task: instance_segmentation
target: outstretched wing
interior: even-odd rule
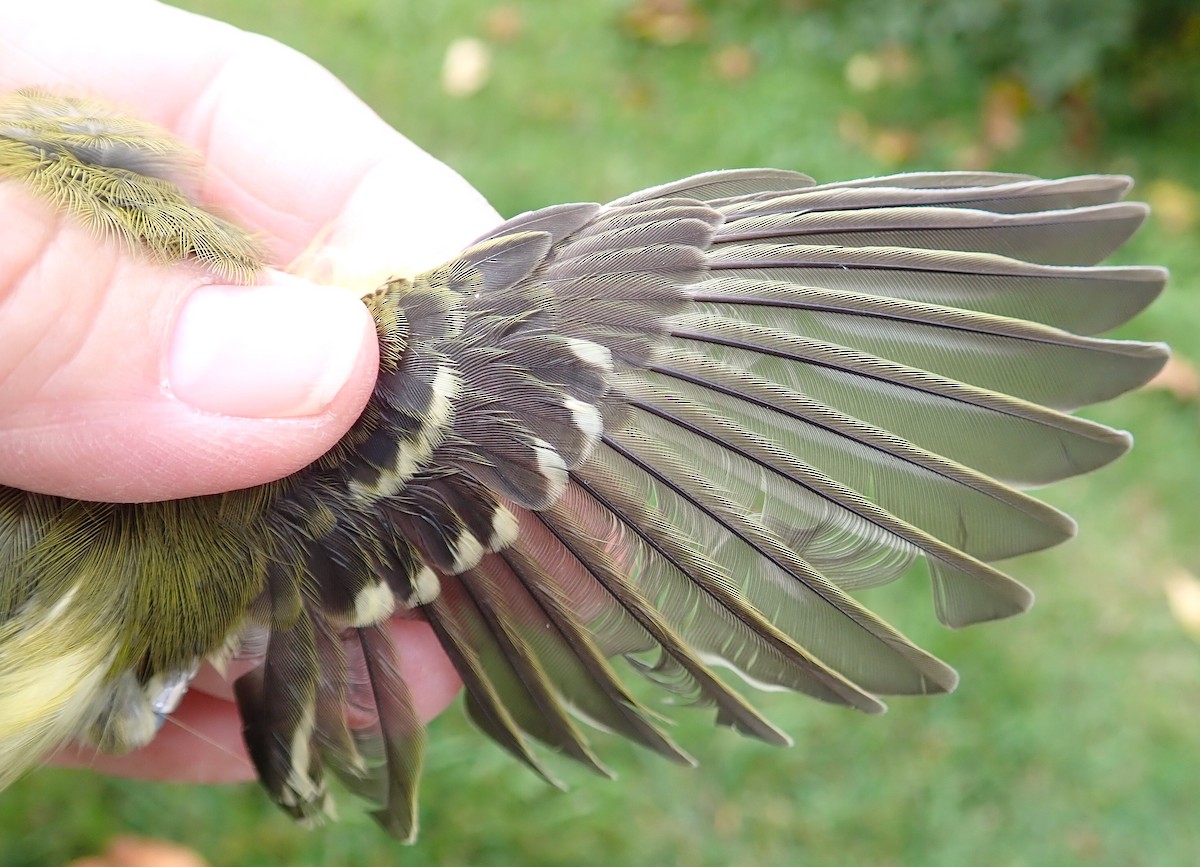
[[[495,741],[552,780],[528,741],[532,738],[603,772],[581,723],[619,733],[675,760],[689,761],[622,684],[612,662],[617,656],[683,700],[716,708],[717,722],[774,743],[788,740],[715,672],[729,667],[751,685],[789,689],[870,712],[884,709],[878,695],[935,693],[953,689],[957,675],[856,601],[851,592],[894,580],[924,559],[940,620],[955,627],[1023,612],[1033,596],[989,563],[1062,542],[1075,529],[1071,519],[1021,491],[1105,465],[1129,448],[1129,435],[1065,413],[1145,383],[1165,362],[1163,346],[1089,336],[1125,321],[1154,299],[1165,281],[1160,268],[1097,266],[1145,219],[1145,206],[1121,202],[1128,180],[1095,176],[1052,181],[1000,174],[922,174],[817,186],[803,176],[776,170],[706,174],[601,205],[563,205],[512,219],[424,280],[457,294],[463,324],[436,344],[457,375],[452,417],[424,463],[376,507],[397,534],[409,587],[467,685],[467,713]]]

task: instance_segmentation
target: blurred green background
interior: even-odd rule
[[[1168,865],[1200,860],[1200,610],[1197,440],[1200,381],[1189,359],[1200,359],[1200,14],[1168,0],[967,0],[887,2],[616,0],[568,3],[479,0],[188,0],[179,4],[280,39],[326,64],[397,128],[466,175],[505,214],[565,200],[603,200],[696,171],[761,164],[801,169],[822,180],[921,168],[993,168],[1049,175],[1109,171],[1133,174],[1156,214],[1119,260],[1166,264],[1174,272],[1166,296],[1121,336],[1170,341],[1178,355],[1156,387],[1093,410],[1092,417],[1135,432],[1138,448],[1119,464],[1044,493],[1082,525],[1077,541],[1009,565],[1040,597],[1032,614],[955,634],[936,627],[918,581],[880,602],[914,639],[960,668],[963,686],[949,698],[896,701],[885,718],[866,718],[790,696],[766,695],[761,704],[797,745],[783,752],[711,728],[708,713],[680,711],[677,738],[703,762],[699,770],[682,770],[607,739],[601,746],[622,780],[611,784],[564,767],[572,793],[551,791],[473,732],[453,708],[434,724],[424,788],[422,837],[417,847],[401,849],[343,802],[343,822],[309,832],[295,827],[252,786],[208,789],[110,780],[75,771],[39,770],[0,796],[0,866],[59,865],[100,850],[117,834],[179,840],[215,865],[820,865]]]

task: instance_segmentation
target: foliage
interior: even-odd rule
[[[895,4],[886,0],[850,0],[819,5],[842,33],[866,46],[903,45],[922,55],[937,73],[927,79],[934,89],[958,76],[1012,78],[1022,81],[1043,106],[1053,106],[1067,100],[1093,100],[1101,90],[1105,95],[1096,107],[1111,122],[1144,122],[1181,109],[1196,120],[1195,98],[1200,95],[1200,13],[1189,0],[921,0]]]

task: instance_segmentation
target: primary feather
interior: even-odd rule
[[[788,740],[717,672],[729,668],[752,686],[793,690],[872,713],[884,709],[878,695],[939,693],[955,688],[956,674],[856,601],[851,592],[894,580],[924,560],[939,619],[955,627],[1026,610],[1031,592],[989,563],[1063,542],[1075,530],[1071,519],[1021,491],[1105,465],[1129,448],[1128,435],[1065,413],[1145,383],[1165,361],[1163,346],[1091,337],[1136,315],[1163,287],[1160,268],[1098,266],[1143,221],[1145,206],[1121,202],[1128,180],[1098,176],[1053,180],[989,173],[923,173],[817,186],[805,176],[773,169],[704,174],[608,203],[561,205],[513,218],[431,273],[388,282],[366,298],[379,326],[383,363],[372,401],[345,439],[313,466],[264,488],[171,503],[91,505],[3,488],[0,496],[0,786],[56,742],[78,736],[111,749],[137,746],[152,736],[162,690],[247,631],[268,633],[260,665],[236,683],[250,753],[271,796],[296,817],[312,820],[327,811],[326,770],[375,805],[375,818],[395,836],[412,838],[423,733],[381,622],[402,607],[428,620],[467,687],[466,710],[481,730],[551,781],[532,740],[606,773],[587,736],[590,728],[619,733],[675,761],[691,761],[620,681],[618,659],[685,702],[714,708],[717,722],[775,744]],[[12,107],[0,116],[0,174],[38,186],[62,164],[144,183],[171,183],[136,146],[49,145],[14,127]],[[76,135],[85,103],[60,101],[38,117]],[[246,249],[238,242],[226,266],[186,238],[169,249],[236,273]],[[38,641],[41,631],[74,617],[78,645]],[[105,130],[127,130],[105,113]]]

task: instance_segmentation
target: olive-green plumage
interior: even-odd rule
[[[1163,346],[1090,337],[1127,320],[1155,298],[1166,276],[1159,268],[1098,266],[1144,220],[1145,206],[1121,202],[1129,181],[1100,175],[1049,181],[995,173],[912,174],[817,186],[802,174],[744,169],[698,176],[608,203],[556,206],[512,219],[433,272],[387,283],[366,298],[379,326],[382,365],[373,398],[352,431],[315,465],[264,488],[169,503],[108,506],[0,488],[0,786],[61,740],[76,737],[113,751],[145,744],[200,660],[232,652],[260,654],[260,665],[235,684],[250,752],[270,796],[300,819],[327,811],[326,771],[376,806],[375,817],[395,836],[412,838],[423,734],[381,623],[399,608],[427,618],[465,683],[467,712],[485,733],[550,780],[533,740],[605,773],[588,737],[589,724],[621,734],[676,761],[691,761],[621,683],[618,659],[687,702],[715,707],[718,722],[775,744],[788,740],[714,671],[728,666],[752,684],[794,690],[873,713],[884,708],[877,695],[946,692],[957,675],[854,600],[851,592],[895,580],[922,558],[928,567],[938,617],[951,627],[1013,615],[1030,606],[1030,591],[988,563],[1059,543],[1074,532],[1069,518],[1019,490],[1092,470],[1125,452],[1129,436],[1065,413],[1143,384],[1165,361]],[[0,178],[21,182],[97,229],[160,258],[190,258],[227,276],[248,276],[258,265],[253,241],[194,202],[185,188],[197,162],[162,132],[87,101],[31,92],[0,100]],[[349,727],[345,707],[374,708],[373,721]]]

